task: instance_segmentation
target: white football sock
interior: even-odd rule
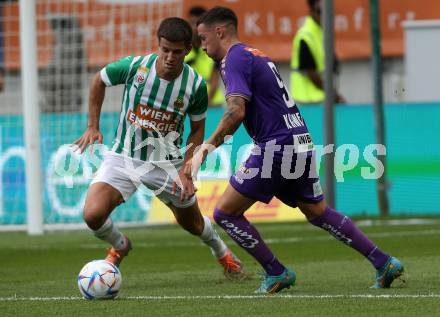
[[[203,216],[204,222],[204,228],[202,234],[199,236],[202,241],[211,248],[212,253],[215,257],[219,258],[223,257],[228,249],[226,245],[222,239],[221,239],[216,231],[212,225],[211,221],[210,220],[207,216]]]
[[[124,236],[113,223],[111,219],[107,218],[105,222],[98,230],[94,231],[93,232],[96,237],[100,239],[108,242],[116,249],[121,249],[126,246],[125,245],[125,241]]]

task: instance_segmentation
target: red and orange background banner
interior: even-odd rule
[[[221,1],[215,0],[185,0],[184,13],[192,5],[196,4],[208,7],[216,5],[228,6],[237,13],[239,20],[239,28],[241,40],[263,51],[277,61],[290,61],[292,39],[303,17],[308,14],[307,0],[278,0],[274,1],[260,0],[225,0]],[[334,9],[336,48],[337,54],[340,59],[359,59],[369,57],[371,50],[370,39],[369,0],[334,0]],[[403,52],[403,30],[400,22],[410,19],[424,20],[429,19],[440,19],[440,1],[434,0],[379,0],[380,23],[382,39],[382,50],[384,56],[401,56]]]
[[[37,24],[39,48],[39,64],[42,68],[48,64],[53,54],[54,35],[48,23],[50,16],[61,14],[69,14],[77,16],[84,35],[87,65],[91,67],[97,67],[127,55],[140,55],[155,49],[157,42],[155,34],[159,18],[175,14],[171,4],[147,1],[142,4],[139,0],[134,4],[129,1],[52,1],[38,0],[37,5]],[[190,6],[197,4],[208,8],[215,5],[227,6],[235,10],[239,18],[240,40],[263,51],[277,61],[286,61],[290,59],[292,38],[307,12],[306,0],[279,0],[275,1],[259,0],[184,0],[180,3],[175,1],[174,6],[181,8],[184,16]],[[343,60],[352,59],[361,59],[369,57],[371,49],[370,40],[369,0],[334,0],[336,49],[338,57]],[[400,22],[407,20],[440,19],[440,0],[380,0],[380,19],[383,56],[403,56],[403,30]],[[8,69],[18,69],[20,65],[19,32],[19,14],[17,2],[3,3],[3,25],[5,52],[5,64]]]

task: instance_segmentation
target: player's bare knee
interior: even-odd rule
[[[312,220],[319,216],[318,214],[314,213],[314,212],[309,210],[305,210],[301,209],[301,211],[304,215],[308,221]]]
[[[98,230],[104,224],[105,220],[100,217],[96,217],[95,215],[88,213],[84,213],[84,220],[88,227],[93,230]]]
[[[218,212],[214,212],[214,219],[217,223],[216,217],[218,218],[220,213],[227,216],[232,217],[238,217],[242,215],[247,209],[243,210],[242,208],[237,208],[237,207],[233,205],[229,205],[221,204],[220,203],[216,205],[215,210],[219,211]]]
[[[325,205],[326,206],[324,202],[320,202],[315,204],[311,203],[298,203],[298,206],[301,211],[305,216],[307,219],[309,221],[316,218],[320,216],[324,213],[325,209]]]
[[[97,207],[97,206],[92,204],[92,205],[89,204],[84,207],[83,214],[83,218],[87,225],[90,229],[95,230],[99,229],[104,223],[106,219],[106,215],[101,212]]]

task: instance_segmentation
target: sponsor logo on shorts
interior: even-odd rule
[[[250,172],[249,168],[248,168],[245,166],[241,166],[239,170],[240,170],[241,173],[245,174],[249,174]]]
[[[240,184],[243,184],[245,178],[246,179],[251,179],[253,176],[250,169],[243,165],[242,165],[234,176],[235,180]]]
[[[243,184],[244,182],[244,180],[238,176],[237,175],[236,173],[233,177],[234,177],[234,179],[238,182],[236,183]]]
[[[302,153],[314,150],[314,146],[311,135],[309,133],[305,133],[303,134],[299,134],[292,136],[294,137],[294,141],[295,153]]]
[[[316,197],[317,197],[323,194],[323,191],[321,185],[319,181],[318,181],[313,184],[313,196]]]

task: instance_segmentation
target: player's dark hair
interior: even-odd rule
[[[206,8],[202,6],[193,6],[189,9],[188,14],[188,15],[198,17],[200,17],[207,12]]]
[[[162,22],[161,22],[157,32],[157,35],[159,42],[162,37],[171,42],[184,42],[185,46],[190,46],[192,41],[192,28],[186,20],[177,17],[165,18]]]
[[[208,11],[198,20],[197,25],[203,24],[207,25],[211,25],[219,23],[224,24],[229,24],[233,25],[236,30],[238,27],[238,20],[236,14],[230,9],[225,7],[217,6]]]
[[[315,7],[313,6],[320,0],[307,0],[308,6],[311,8]]]

